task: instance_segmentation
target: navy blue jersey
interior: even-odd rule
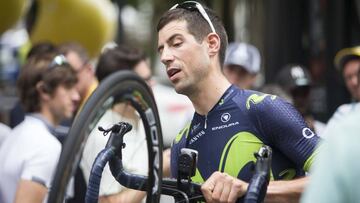
[[[265,144],[271,147],[273,151],[271,174],[271,179],[292,179],[296,177],[303,176],[305,171],[310,167],[314,157],[316,147],[320,138],[311,131],[300,114],[295,109],[291,104],[276,96],[249,90],[242,90],[232,85],[224,94],[219,101],[207,115],[194,114],[192,122],[182,130],[176,138],[172,147],[171,158],[171,172],[173,177],[177,177],[177,161],[181,148],[190,148],[198,151],[198,162],[196,174],[192,179],[196,182],[203,182],[215,171],[225,172],[232,176],[248,182],[252,176],[252,164],[255,160],[254,153],[258,151],[261,146]]]

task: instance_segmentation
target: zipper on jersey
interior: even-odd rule
[[[208,128],[207,127],[207,115],[205,115],[204,129]]]

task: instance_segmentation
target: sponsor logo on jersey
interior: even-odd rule
[[[202,137],[204,134],[205,136],[205,131],[202,130],[190,139],[189,144],[192,144]]]
[[[191,131],[192,134],[196,132],[196,129],[197,131],[200,126],[200,123],[196,123],[198,124],[193,125]]]
[[[230,113],[223,113],[221,116],[221,120],[224,124],[225,123],[229,121],[231,117]]]
[[[238,120],[237,122],[234,122],[218,126],[212,127],[212,131],[218,130],[234,126],[239,125],[239,124]]]
[[[270,96],[273,101],[276,97],[275,95],[263,94],[264,95],[253,94],[251,95],[247,98],[246,104],[246,108],[249,110],[251,106],[249,105],[251,104],[255,105],[260,103],[268,96]]]
[[[305,138],[309,139],[315,136],[315,133],[310,129],[306,127],[304,129],[303,127],[302,133]]]
[[[224,99],[221,99],[219,103],[220,106],[224,104]]]

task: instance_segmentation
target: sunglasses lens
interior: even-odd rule
[[[172,10],[176,8],[180,8],[185,9],[189,11],[198,11],[205,20],[206,20],[210,27],[212,32],[216,34],[215,29],[210,19],[202,5],[197,2],[193,1],[187,1],[180,4],[177,4],[171,8],[169,9]]]
[[[49,65],[49,69],[50,69],[60,66],[69,66],[69,64],[66,59],[64,55],[58,55],[56,56],[55,56],[53,60]]]

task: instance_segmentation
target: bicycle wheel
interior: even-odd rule
[[[82,110],[76,118],[71,128],[68,136],[64,144],[52,185],[49,195],[48,202],[54,203],[55,202],[60,203],[64,202],[65,193],[71,178],[75,173],[80,161],[84,147],[90,132],[93,130],[96,124],[105,113],[109,109],[118,101],[127,102],[134,108],[139,115],[143,124],[146,137],[148,157],[148,180],[147,197],[146,202],[149,203],[159,202],[161,192],[162,174],[162,136],[159,117],[157,107],[152,94],[151,90],[145,82],[132,72],[128,71],[121,71],[111,75],[102,82],[87,101]]]

